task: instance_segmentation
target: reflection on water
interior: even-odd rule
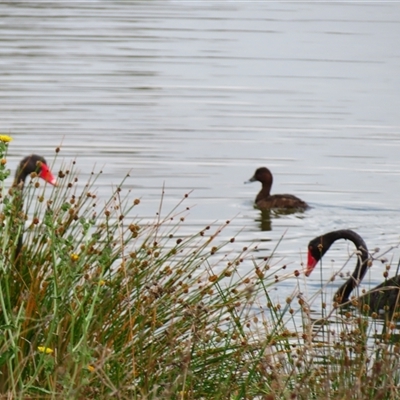
[[[285,216],[294,215],[298,218],[304,218],[303,214],[305,213],[305,210],[277,208],[276,209],[264,210],[259,210],[259,215],[255,220],[258,224],[261,231],[271,231],[273,225],[272,223],[281,218],[285,219]]]
[[[400,321],[398,317],[394,317],[388,314],[372,317],[357,308],[350,305],[351,306],[342,306],[334,310],[326,311],[322,313],[311,313],[310,320],[305,326],[311,327],[310,335],[311,333],[313,343],[318,343],[318,352],[315,359],[323,363],[325,358],[324,354],[330,355],[333,350],[339,345],[343,348],[350,350],[348,354],[351,357],[361,353],[364,358],[368,352],[373,358],[375,353],[398,343],[400,328]],[[331,360],[331,362],[341,361],[343,359],[340,358]]]
[[[255,220],[258,222],[261,231],[270,231],[272,230],[271,219],[271,211],[269,210],[264,210],[259,212],[261,213],[259,214],[260,218]]]

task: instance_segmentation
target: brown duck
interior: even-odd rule
[[[273,178],[272,174],[268,168],[264,167],[259,167],[255,172],[253,177],[249,179],[246,183],[257,181],[261,182],[262,186],[261,190],[258,194],[255,200],[255,206],[261,210],[266,210],[274,208],[295,209],[305,209],[309,208],[308,204],[297,197],[293,195],[289,194],[281,194],[271,195],[270,192],[273,182]]]

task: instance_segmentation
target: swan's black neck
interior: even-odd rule
[[[25,183],[27,176],[31,173],[29,173],[25,170],[21,169],[23,170],[18,170],[15,176],[14,182],[13,186],[17,186],[21,188],[22,189]]]
[[[26,179],[31,172],[32,172],[32,168],[27,168],[30,158],[26,156],[21,162],[17,169],[14,180],[13,187],[17,190],[14,193],[14,200],[15,211],[18,215],[23,211],[23,191]],[[21,232],[18,236],[17,243],[14,254],[15,265],[18,267],[20,260],[20,254],[22,249],[23,243],[23,236]]]
[[[367,246],[363,239],[356,232],[349,230],[338,230],[324,235],[325,242],[330,243],[328,247],[337,240],[342,239],[346,239],[353,242],[357,249],[357,264],[350,278],[338,289],[334,297],[337,302],[342,303],[347,302],[353,289],[358,286],[368,270],[369,259]]]
[[[23,191],[25,182],[27,178],[31,173],[35,172],[37,173],[41,171],[41,164],[47,164],[45,159],[41,156],[33,154],[22,159],[17,169],[14,180],[13,186],[16,190],[14,193],[14,204],[15,210],[17,214],[21,213],[23,209]],[[18,261],[18,257],[21,251],[23,243],[23,238],[21,233],[18,236],[14,259]]]
[[[24,181],[23,181],[16,187],[18,188],[16,192],[14,192],[14,202],[13,200],[14,205],[15,215],[19,217],[22,215],[23,209],[23,189]],[[22,249],[23,243],[23,236],[21,232],[18,236],[17,243],[14,254],[14,259],[16,263],[15,265],[18,266],[20,255]]]

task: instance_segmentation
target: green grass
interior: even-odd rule
[[[399,347],[394,324],[387,321],[384,333],[380,324],[350,309],[343,315],[336,311],[317,321],[311,320],[308,301],[295,293],[283,304],[275,304],[268,293],[276,284],[276,270],[286,273],[281,279],[290,279],[295,287],[297,277],[280,266],[272,267],[273,253],[257,264],[253,259],[254,246],[232,255],[227,249],[236,238],[224,241],[219,238],[224,226],[208,226],[193,235],[183,235],[181,227],[191,215],[185,205],[186,197],[172,210],[164,214],[161,209],[154,221],[148,222],[132,215],[140,215],[140,201],[133,198],[122,182],[106,202],[95,195],[96,174],[79,189],[74,164],[62,167],[59,176],[59,187],[44,192],[42,182],[35,179],[25,185],[23,212],[19,208],[16,194],[3,189],[0,233],[0,392],[4,398],[23,399],[107,399],[399,399]],[[24,247],[17,261],[14,256],[19,232],[24,232]],[[253,263],[254,269],[246,275],[241,272],[243,262]],[[0,180],[7,177],[6,165],[0,164]],[[29,226],[24,226],[27,214],[35,221]],[[4,156],[8,146],[3,143],[1,149]]]

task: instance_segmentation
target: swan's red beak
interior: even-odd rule
[[[55,186],[57,186],[56,183],[56,179],[46,164],[42,163],[41,167],[41,171],[39,175],[39,176],[47,182]]]
[[[310,275],[317,264],[318,261],[312,256],[310,251],[309,250],[308,255],[307,267],[305,273],[305,275],[308,277]]]

